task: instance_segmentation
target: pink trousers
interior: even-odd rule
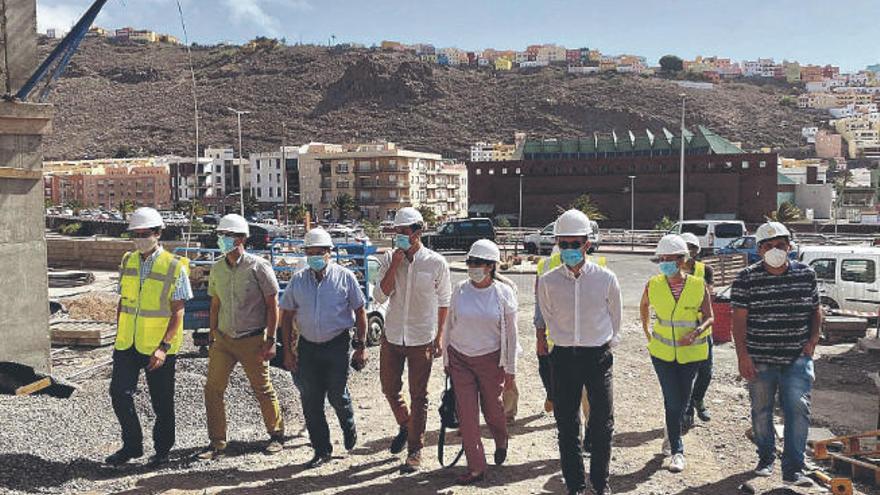
[[[507,448],[508,436],[502,394],[505,376],[504,369],[499,366],[500,351],[476,357],[465,356],[450,346],[448,350],[450,372],[455,393],[457,410],[459,418],[462,443],[470,472],[483,473],[488,467],[481,438],[479,414],[481,408],[497,448]]]

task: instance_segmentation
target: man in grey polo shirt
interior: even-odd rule
[[[292,277],[281,301],[285,367],[291,370],[294,382],[301,394],[303,411],[315,457],[306,465],[311,468],[317,467],[331,460],[332,448],[324,408],[325,398],[335,410],[343,433],[345,450],[351,451],[358,442],[351,399],[347,385],[349,362],[349,343],[355,350],[351,365],[360,370],[366,362],[365,340],[366,328],[365,298],[355,276],[350,270],[330,262],[331,236],[323,228],[309,230],[305,237],[305,250],[309,268],[298,272]],[[351,326],[356,326],[356,335],[353,341],[350,335]]]
[[[277,296],[279,287],[271,265],[266,260],[245,252],[244,246],[249,233],[248,223],[239,215],[230,214],[223,217],[217,226],[218,246],[225,256],[214,264],[210,273],[208,292],[212,299],[210,311],[210,346],[207,380],[204,390],[210,445],[198,456],[202,459],[211,460],[223,456],[226,446],[226,420],[224,396],[230,376],[237,363],[241,363],[259,404],[270,440],[265,449],[268,454],[280,452],[283,447],[284,426],[279,402],[270,380],[268,361],[275,356],[275,336],[278,320]]]

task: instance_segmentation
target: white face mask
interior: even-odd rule
[[[468,273],[469,279],[473,282],[477,284],[481,283],[485,280],[488,275],[485,271],[483,267],[468,267]]]
[[[146,238],[134,238],[133,241],[137,249],[140,253],[145,254],[149,252],[155,248],[158,243],[158,239],[154,234]]]
[[[764,262],[771,267],[775,268],[779,268],[783,266],[786,262],[788,257],[787,252],[777,248],[773,248],[765,253],[763,256]]]

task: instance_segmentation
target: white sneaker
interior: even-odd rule
[[[669,471],[675,473],[679,473],[683,471],[685,467],[686,463],[684,455],[680,453],[677,453],[672,456],[668,466]]]

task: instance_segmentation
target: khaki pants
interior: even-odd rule
[[[284,434],[283,420],[278,399],[270,380],[268,363],[261,359],[260,353],[265,340],[265,335],[258,335],[234,340],[217,331],[215,342],[210,346],[207,380],[204,390],[209,436],[212,447],[223,450],[226,446],[226,415],[224,397],[230,376],[237,363],[241,364],[259,403],[266,428],[270,436],[279,436]]]
[[[382,390],[387,399],[399,426],[406,426],[408,431],[408,452],[420,451],[424,445],[424,438],[428,409],[427,390],[433,362],[432,344],[416,346],[401,346],[389,343],[383,338],[380,351],[380,378]],[[408,408],[402,393],[402,377],[405,364],[407,368],[411,409]]]

